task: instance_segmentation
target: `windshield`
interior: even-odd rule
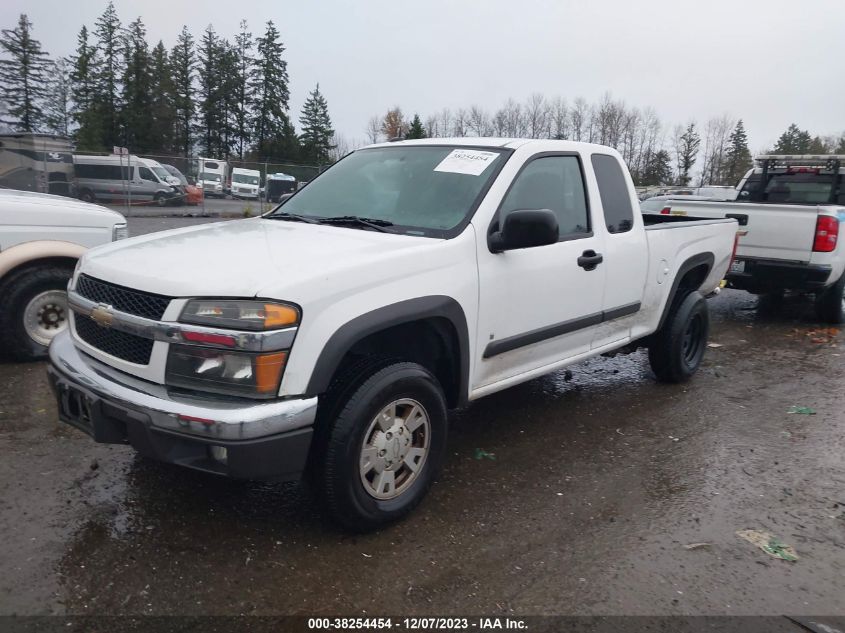
[[[172,178],[171,174],[166,170],[162,167],[158,166],[154,166],[150,168],[159,178],[161,180],[166,182],[170,178]]]
[[[259,177],[257,176],[241,174],[232,174],[232,181],[236,183],[255,185],[259,185]]]
[[[418,145],[374,148],[357,151],[340,161],[279,207],[278,212],[321,218],[352,216],[390,222],[398,232],[435,237],[448,237],[449,230],[457,227],[472,213],[482,194],[506,159],[506,150],[495,148],[478,149],[467,147]]]
[[[205,172],[200,174],[199,179],[203,181],[211,181],[218,182],[221,180],[221,176],[219,174],[209,173]]]

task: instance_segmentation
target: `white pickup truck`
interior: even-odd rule
[[[735,259],[727,276],[728,286],[759,294],[779,293],[789,290],[815,293],[818,318],[831,323],[841,323],[845,318],[845,246],[838,240],[841,224],[845,219],[845,187],[843,181],[845,156],[831,155],[796,156],[766,155],[757,157],[758,166],[748,172],[738,185],[738,197],[735,202],[694,200],[683,197],[661,201],[659,213],[681,216],[736,218],[746,234],[740,239]]]
[[[67,325],[66,288],[78,259],[86,249],[129,236],[126,221],[121,214],[102,207],[61,196],[4,189],[0,189],[0,298],[0,350],[21,361],[45,357],[50,340]]]
[[[398,142],[371,146],[351,153],[264,217],[142,236],[83,256],[69,289],[72,328],[52,343],[50,373],[61,417],[101,442],[130,444],[145,456],[238,478],[293,479],[305,473],[318,489],[332,518],[353,530],[368,530],[405,515],[422,499],[444,458],[448,409],[599,354],[647,346],[652,367],[659,380],[681,382],[696,372],[705,351],[709,324],[705,296],[717,288],[731,260],[738,225],[733,219],[702,220],[636,213],[635,188],[618,153],[608,147],[563,141],[462,138]]]

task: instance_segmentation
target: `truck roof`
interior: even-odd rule
[[[614,153],[617,151],[607,146],[577,141],[550,139],[508,138],[480,137],[435,137],[437,138],[413,139],[372,144],[364,148],[416,145],[446,145],[516,149],[523,146],[534,144],[552,145],[561,151],[572,151],[588,149]]]

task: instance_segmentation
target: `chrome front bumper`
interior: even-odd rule
[[[313,426],[318,402],[317,397],[255,402],[226,398],[203,397],[188,395],[172,395],[165,386],[153,384],[119,372],[81,353],[73,343],[70,332],[66,330],[55,337],[49,349],[50,365],[48,370],[54,383],[60,388],[66,386],[118,406],[143,413],[148,416],[152,426],[169,431],[214,439],[233,440],[253,439]]]
[[[296,479],[304,469],[310,448],[318,401],[317,397],[256,402],[171,393],[166,386],[150,383],[119,372],[81,353],[75,346],[69,332],[65,331],[54,338],[49,350],[48,375],[56,397],[61,420],[83,431],[100,443],[131,444],[139,453],[158,460],[243,479]]]

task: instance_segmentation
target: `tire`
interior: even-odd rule
[[[826,289],[817,296],[816,303],[816,309],[819,319],[826,323],[835,324],[841,324],[845,319],[845,272],[833,285]]]
[[[93,203],[96,199],[92,191],[87,189],[83,189],[79,195],[80,200],[89,203]]]
[[[706,350],[709,328],[709,312],[705,298],[698,292],[693,292],[676,301],[661,329],[655,333],[649,347],[649,359],[651,367],[660,382],[679,383],[686,381],[698,370]]]
[[[4,297],[3,307],[0,311],[0,345],[14,358],[21,361],[36,360],[46,357],[49,344],[52,337],[67,326],[67,298],[66,293],[68,282],[72,274],[72,269],[58,266],[46,266],[42,268],[28,268],[17,273],[3,285],[2,293]]]
[[[168,199],[161,193],[157,193],[154,197],[155,204],[159,207],[165,207],[168,203]]]
[[[398,520],[410,513],[424,497],[439,471],[445,453],[447,428],[446,402],[441,385],[430,372],[416,363],[381,360],[360,365],[335,383],[326,396],[327,405],[320,413],[309,479],[316,487],[325,511],[333,521],[352,532],[367,532]]]

